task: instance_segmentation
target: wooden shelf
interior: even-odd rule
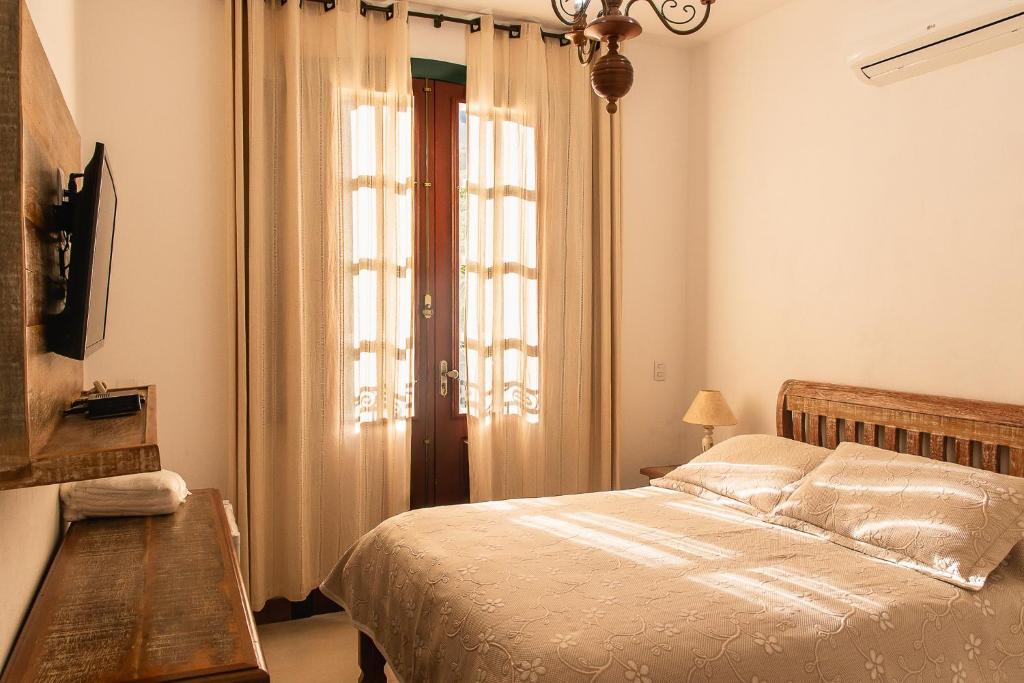
[[[0,679],[0,683],[29,683],[37,681],[119,681],[231,683],[266,683],[269,679],[232,542],[224,507],[218,490],[196,490],[172,515],[91,519],[73,523],[59,548]]]
[[[161,466],[157,441],[157,403],[155,386],[114,389],[113,392],[133,390],[142,392],[146,399],[144,409],[135,415],[91,421],[82,415],[73,415],[62,418],[39,452],[31,457],[29,463],[21,467],[0,472],[0,490],[100,478],[159,470]]]

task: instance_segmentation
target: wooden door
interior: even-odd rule
[[[417,77],[414,81],[416,170],[415,210],[416,220],[416,380],[413,428],[411,502],[413,508],[469,502],[468,444],[465,410],[462,405],[459,354],[459,188],[460,116],[464,119],[465,85]]]

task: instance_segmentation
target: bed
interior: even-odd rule
[[[384,681],[385,658],[400,681],[559,681],[743,681],[1005,681],[1024,680],[1024,553],[1018,545],[989,576],[982,590],[967,590],[795,529],[786,528],[686,493],[655,487],[634,490],[417,510],[386,521],[348,551],[321,590],[345,606],[360,631],[360,663],[364,682]],[[1024,407],[798,381],[785,382],[778,396],[777,435],[830,449],[846,440],[1016,476],[1024,476]]]

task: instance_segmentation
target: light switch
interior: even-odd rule
[[[661,382],[666,381],[666,366],[665,362],[661,361],[655,361],[654,364],[653,377],[654,381]]]

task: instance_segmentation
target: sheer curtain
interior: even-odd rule
[[[493,20],[483,17],[480,31],[467,34],[468,158],[465,339],[471,498],[475,501],[602,490],[615,486],[615,330],[618,313],[618,155],[615,123],[599,113],[586,71],[577,64],[574,51],[543,40],[539,25],[524,24],[519,39],[494,29]]]
[[[247,548],[243,559],[255,610],[271,597],[304,598],[356,539],[384,519],[408,508],[412,380],[412,261],[411,92],[405,3],[397,2],[391,22],[375,11],[360,17],[358,0],[343,0],[328,13],[317,3],[235,2],[236,137],[237,289],[237,435],[236,500]]]

